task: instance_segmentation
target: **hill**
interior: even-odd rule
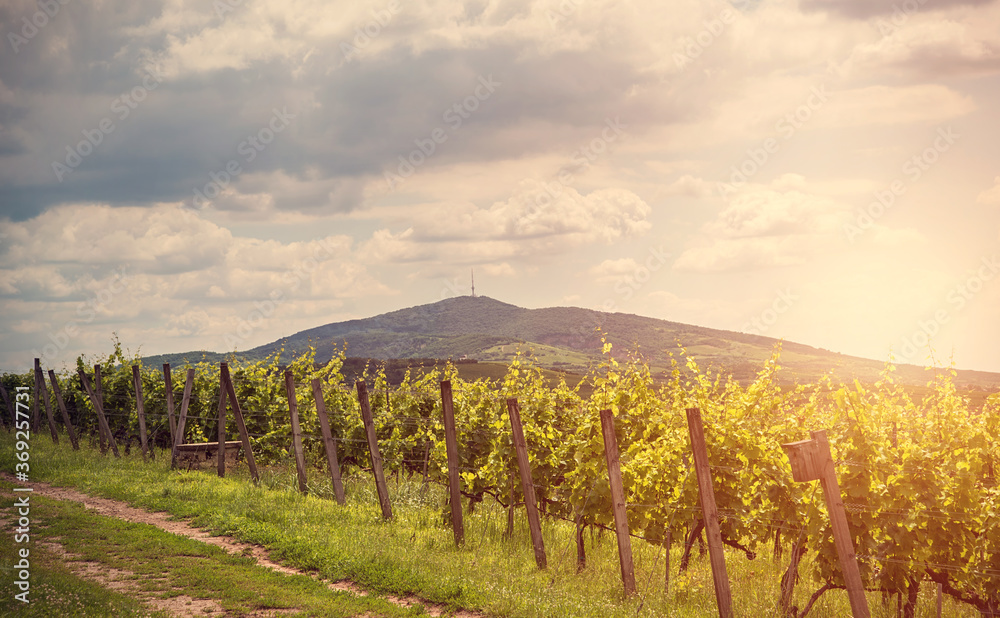
[[[634,351],[641,353],[658,373],[669,369],[670,352],[676,353],[680,344],[702,366],[721,370],[744,382],[753,378],[779,341],[769,337],[708,328],[622,313],[610,313],[573,307],[526,309],[486,297],[462,296],[370,317],[319,326],[246,351],[242,356],[251,359],[261,358],[285,346],[286,352],[299,353],[311,345],[317,349],[317,359],[326,362],[335,351],[345,348],[349,357],[380,359],[468,359],[488,363],[505,363],[520,350],[531,352],[542,366],[556,371],[583,374],[598,361],[601,351],[601,331],[613,345],[613,352],[619,359]],[[850,356],[798,343],[781,341],[784,380],[810,382],[831,371],[836,380],[874,382],[886,362]],[[1000,374],[959,369],[955,382],[965,390],[994,390],[1000,387]],[[209,352],[194,352],[149,358],[147,362],[222,361],[223,355]],[[926,384],[930,376],[923,367],[899,364],[896,375],[904,383],[914,385]]]

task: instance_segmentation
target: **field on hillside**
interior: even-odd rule
[[[119,349],[103,360],[102,393],[111,431],[128,455],[119,460],[85,449],[46,446],[45,428],[32,435],[32,480],[50,480],[177,514],[256,543],[270,545],[296,565],[384,592],[407,593],[496,615],[713,615],[714,596],[706,559],[697,557],[703,518],[684,410],[700,409],[736,613],[765,616],[778,613],[783,573],[799,574],[788,613],[800,615],[818,593],[809,615],[845,615],[844,581],[824,501],[815,483],[795,483],[782,445],[807,438],[812,430],[827,431],[861,577],[876,615],[929,615],[928,595],[940,590],[952,615],[1000,615],[1000,497],[994,469],[1000,452],[1000,395],[994,393],[977,406],[958,393],[947,372],[938,373],[916,400],[894,380],[891,365],[873,386],[831,382],[782,388],[777,350],[748,386],[701,370],[691,358],[678,357],[668,380],[657,381],[641,358],[619,362],[605,345],[605,362],[587,377],[586,389],[554,380],[528,358],[515,357],[500,380],[464,379],[453,364],[412,374],[393,386],[376,366],[365,377],[379,459],[390,479],[390,502],[397,508],[389,522],[382,522],[370,474],[372,459],[358,395],[342,378],[342,356],[318,367],[311,354],[232,367],[233,392],[243,412],[255,462],[263,470],[259,488],[246,478],[246,469],[221,481],[204,472],[169,471],[162,453],[156,464],[138,461],[139,435],[146,433],[152,449],[171,445],[164,375],[149,367],[138,369],[144,413],[140,421],[131,360]],[[628,525],[633,540],[639,595],[623,599],[618,578],[613,512],[600,411],[611,410],[620,459]],[[206,442],[217,437],[221,378],[217,366],[191,366],[185,442]],[[455,549],[446,523],[450,507],[440,486],[447,482],[448,460],[441,406],[441,380],[453,389],[463,510],[469,524],[464,548]],[[525,502],[508,414],[509,400],[518,401],[531,475],[550,560],[547,570],[536,569],[523,521]],[[58,377],[73,425],[97,444],[94,400],[80,391],[78,375]],[[321,392],[350,498],[342,508],[333,501],[315,393]],[[292,492],[292,423],[288,413],[294,397],[301,431],[308,498]],[[5,386],[30,385],[31,375],[3,377]],[[175,403],[183,399],[184,381],[175,378],[170,395]],[[226,414],[226,435],[239,435],[234,416]],[[17,463],[5,447],[2,469],[13,471]],[[513,584],[498,588],[498,573],[511,574]],[[695,554],[690,568],[681,573],[686,554]],[[585,556],[587,568],[576,574],[578,556]]]

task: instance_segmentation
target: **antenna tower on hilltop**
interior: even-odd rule
[[[471,295],[472,297],[476,297],[474,280],[474,269],[470,269],[471,275]]]

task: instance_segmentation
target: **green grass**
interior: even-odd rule
[[[16,600],[14,595],[22,592],[14,583],[11,568],[15,561],[15,552],[26,547],[25,543],[15,545],[13,536],[6,525],[0,539],[0,556],[3,560],[3,579],[0,583],[0,615],[45,618],[56,616],[80,616],[167,617],[167,614],[150,612],[140,603],[131,597],[109,590],[94,582],[84,580],[73,574],[60,557],[37,543],[29,544],[30,579],[31,587],[28,592],[28,603]],[[0,483],[5,497],[11,495],[9,483]],[[13,509],[7,507],[3,514],[9,517]]]
[[[256,565],[252,558],[232,555],[218,547],[168,533],[146,524],[131,523],[90,513],[80,504],[50,500],[37,496],[32,501],[33,530],[37,538],[57,539],[66,551],[84,561],[98,563],[104,567],[132,572],[143,593],[158,597],[174,597],[185,595],[199,599],[214,599],[229,613],[236,615],[254,610],[281,609],[297,610],[290,616],[352,616],[368,611],[390,616],[411,616],[425,614],[400,609],[381,599],[356,597],[348,593],[333,591],[310,577],[282,575]],[[47,576],[34,574],[36,581],[48,582]],[[60,615],[94,615],[71,612]],[[39,590],[36,598],[48,596]]]
[[[540,572],[535,566],[526,523],[518,516],[513,538],[503,539],[507,513],[495,504],[483,503],[465,518],[467,544],[456,550],[450,530],[442,522],[443,491],[432,484],[425,493],[417,481],[389,482],[395,517],[389,524],[382,521],[374,489],[367,476],[355,474],[347,478],[348,505],[341,507],[333,502],[329,482],[319,470],[311,469],[310,496],[298,494],[292,466],[277,466],[261,470],[261,485],[255,487],[241,470],[221,480],[211,471],[169,471],[164,452],[151,464],[133,455],[117,460],[86,448],[77,453],[39,437],[32,441],[32,478],[77,488],[81,491],[192,519],[194,525],[268,547],[275,560],[314,572],[330,580],[350,579],[379,595],[412,593],[430,601],[483,611],[486,615],[529,617],[576,616],[610,617],[659,616],[696,617],[717,615],[708,558],[696,558],[686,576],[675,575],[681,548],[675,543],[670,591],[663,594],[663,551],[638,540],[633,541],[639,596],[623,599],[613,534],[588,534],[588,569],[577,575],[573,526],[550,520],[543,522],[549,569]],[[180,556],[159,564],[182,584],[242,609],[257,600],[225,592],[254,570],[244,559],[224,556],[198,542],[158,540],[158,544],[175,552],[209,556],[219,567],[199,580]],[[774,616],[779,581],[784,565],[764,556],[749,562],[741,554],[727,552],[727,566],[737,616]],[[159,533],[127,524],[100,523],[117,531],[100,542],[116,543],[105,559],[137,573],[143,560],[157,561],[154,551],[133,546],[150,546]],[[85,527],[83,517],[94,517],[71,505],[49,505],[51,534],[65,535]],[[819,601],[810,616],[845,616],[851,614],[845,592],[832,590]],[[811,564],[805,562],[794,602],[801,607],[819,584],[810,578]],[[0,432],[0,469],[13,470],[11,437]],[[873,617],[894,618],[896,607],[883,607],[876,593],[869,596]],[[930,585],[925,587],[917,616],[934,616]],[[264,574],[252,589],[264,591],[272,579],[290,582],[290,578]],[[946,599],[946,616],[975,616]],[[287,598],[269,591],[266,603],[292,603]],[[285,606],[310,609],[302,600]]]

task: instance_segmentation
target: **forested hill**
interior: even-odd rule
[[[374,317],[322,325],[246,351],[246,358],[260,358],[285,346],[286,352],[300,352],[310,345],[316,346],[318,359],[326,361],[335,350],[346,346],[347,356],[379,359],[466,358],[486,362],[506,362],[520,349],[531,352],[544,367],[583,374],[598,359],[601,349],[601,331],[613,345],[613,351],[619,358],[637,349],[658,372],[670,367],[668,352],[677,353],[679,343],[703,366],[719,368],[741,380],[748,380],[760,369],[778,341],[772,338],[697,326],[621,313],[609,313],[573,307],[526,309],[486,297],[462,296],[382,314]],[[886,362],[849,356],[785,340],[782,344],[781,362],[784,380],[811,381],[832,370],[836,379],[874,381]],[[1000,374],[961,370],[956,381],[963,387],[990,389],[1000,388]],[[909,384],[925,384],[930,376],[922,367],[898,365],[897,377]],[[158,357],[157,360],[215,360],[216,354],[196,353]]]

